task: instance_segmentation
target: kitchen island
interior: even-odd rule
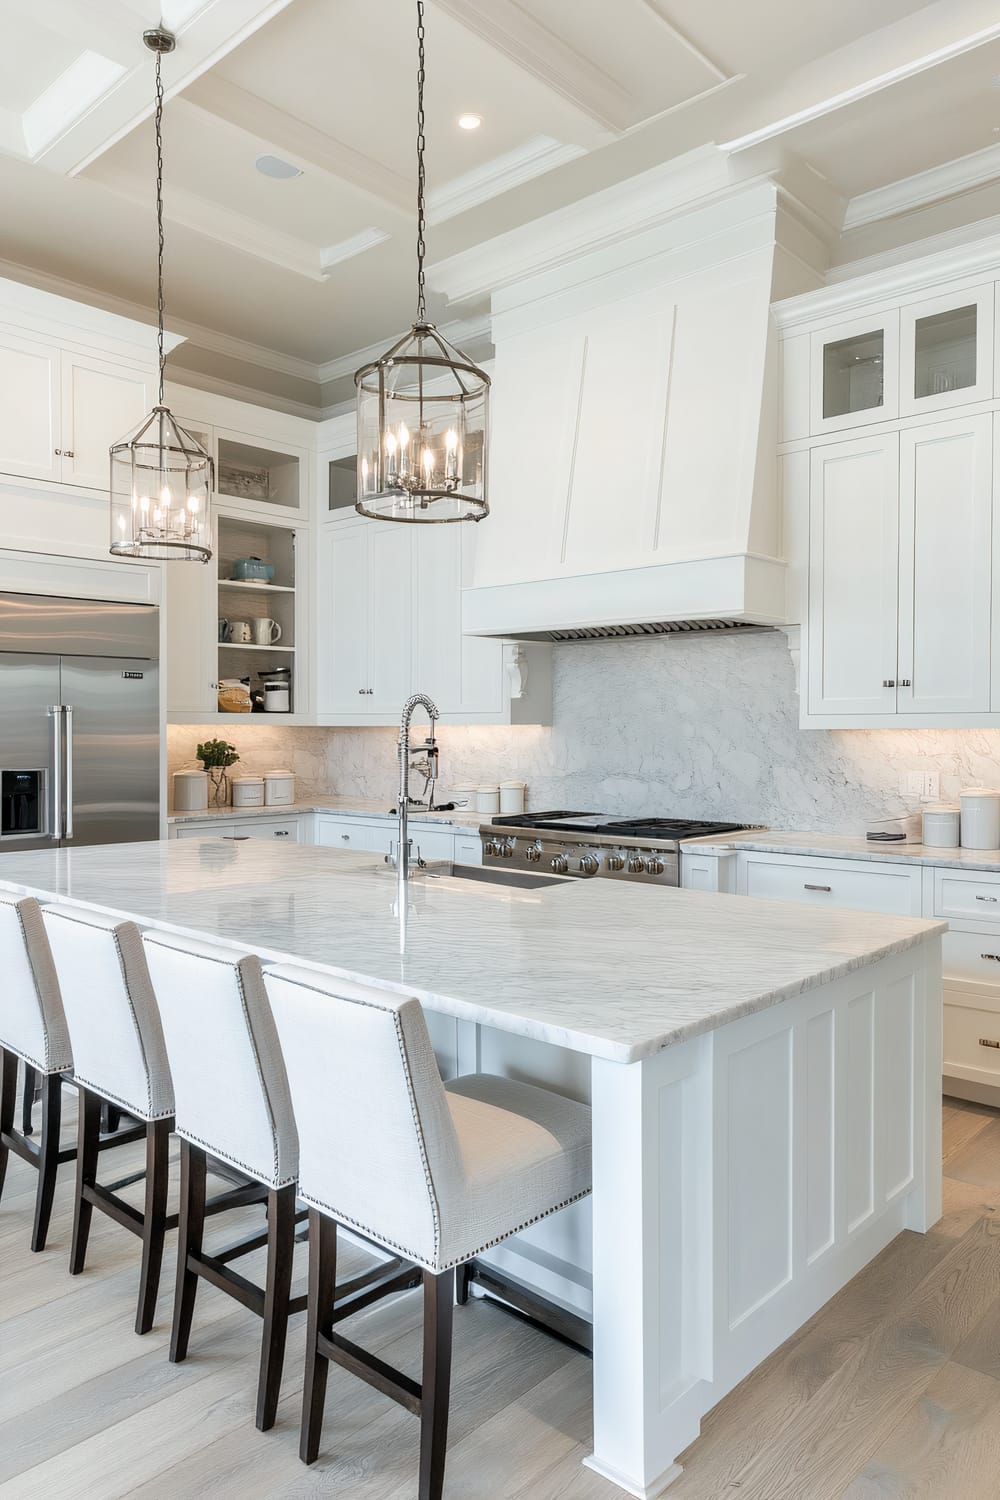
[[[589,1464],[630,1494],[655,1496],[677,1475],[676,1455],[697,1436],[702,1415],[904,1228],[926,1230],[940,1215],[940,937],[945,924],[671,889],[579,880],[519,889],[425,873],[412,883],[405,952],[400,950],[393,875],[369,855],[298,846],[191,840],[7,855],[0,860],[0,886],[45,898],[75,901],[152,926],[217,941],[416,995],[424,1002],[444,1072],[509,1072],[591,1100],[594,1138],[594,1198],[530,1230],[496,1254],[498,1266],[594,1322],[594,1453]]]

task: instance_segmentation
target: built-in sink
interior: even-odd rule
[[[475,883],[527,890],[541,889],[569,883],[572,877],[563,877],[539,872],[483,866],[462,865],[445,861],[430,863],[423,868],[410,865],[410,879],[431,880],[446,878],[467,881]]]

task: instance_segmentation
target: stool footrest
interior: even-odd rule
[[[466,1284],[475,1283],[502,1305],[536,1323],[586,1354],[593,1355],[593,1326],[583,1317],[541,1296],[516,1279],[474,1259],[461,1268]]]
[[[317,1338],[317,1350],[325,1358],[345,1368],[415,1415],[420,1415],[422,1403],[422,1387],[404,1374],[337,1333],[319,1334]]]

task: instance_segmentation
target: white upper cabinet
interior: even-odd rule
[[[362,628],[370,646],[368,682],[367,710],[375,714],[389,714],[398,718],[403,704],[414,689],[413,566],[413,528],[405,524],[375,522],[362,519],[361,524],[369,534],[368,611],[355,621],[354,629]]]
[[[888,723],[896,710],[898,575],[898,437],[893,434],[856,439],[814,448],[811,457],[809,529],[807,669],[806,677],[808,713],[819,716],[878,716]]]
[[[992,398],[994,380],[994,288],[992,283],[905,305],[900,312],[899,410],[903,417],[950,408]]]
[[[846,430],[896,417],[898,413],[899,314],[895,309],[883,313],[852,319],[813,333],[811,339],[810,387],[811,432],[816,435]]]
[[[899,491],[899,618],[897,708],[899,714],[982,714],[990,710],[991,527],[993,418],[989,414],[905,429],[900,434]]]
[[[416,587],[416,654],[418,674],[425,691],[440,705],[447,704],[449,713],[496,717],[503,712],[502,648],[496,640],[461,633],[462,586],[469,573],[470,554],[475,544],[474,527],[466,525],[431,526],[417,528],[415,549]]]
[[[56,451],[59,446],[60,354],[56,347],[6,332],[0,332],[0,472],[41,480],[60,481],[62,456]]]
[[[62,481],[85,488],[107,490],[109,483],[109,448],[138,426],[153,404],[155,389],[152,373],[103,360],[64,351],[61,358],[62,386]]]
[[[370,571],[370,536],[368,526],[360,521],[324,531],[319,540],[318,572],[321,580],[317,600],[319,671],[318,712],[322,714],[363,718],[370,695],[370,634],[372,602]]]
[[[109,447],[135,427],[149,410],[155,388],[153,371],[149,367],[87,355],[4,331],[0,335],[0,472],[32,479],[61,483],[81,488],[107,490],[109,482]]]

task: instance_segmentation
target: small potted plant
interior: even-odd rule
[[[220,739],[213,739],[198,745],[196,753],[197,757],[203,764],[212,786],[212,801],[214,806],[221,807],[229,804],[229,787],[228,768],[241,758],[233,745]]]

